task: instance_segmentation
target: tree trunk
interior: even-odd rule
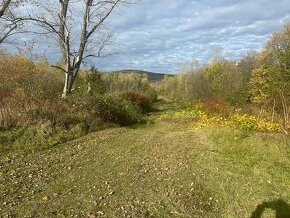
[[[63,91],[62,96],[62,98],[66,98],[67,94],[68,86],[68,76],[69,78],[68,73],[65,73],[65,78]]]
[[[64,87],[63,89],[62,98],[66,98],[72,91],[73,83],[73,74],[71,73],[65,73],[65,78]]]
[[[283,129],[286,134],[290,133],[288,131],[289,120],[290,108],[290,107],[287,106],[287,103],[283,93],[280,89],[279,92],[282,104],[283,112]]]
[[[275,111],[275,107],[276,103],[275,98],[273,102],[272,113],[272,120],[271,118],[273,124],[274,121]]]

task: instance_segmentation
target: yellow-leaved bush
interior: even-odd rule
[[[194,105],[185,109],[177,111],[171,111],[164,113],[161,117],[161,119],[168,118],[193,118],[194,122],[193,123],[193,129],[200,129],[207,126],[211,125],[222,126],[227,126],[235,128],[240,129],[251,131],[264,132],[277,132],[281,131],[281,126],[277,123],[272,122],[264,118],[259,118],[253,115],[243,114],[244,115],[239,114],[239,109],[232,115],[225,116],[221,114],[214,113],[208,113],[204,111],[202,105],[198,104],[199,105]]]
[[[220,115],[216,115],[212,116],[209,114],[201,113],[201,115],[196,123],[194,128],[197,129],[210,125],[227,126],[233,127],[234,128],[246,130],[251,131],[251,130],[259,132],[279,132],[281,129],[280,125],[263,118],[257,118],[256,116],[245,114],[243,115],[235,114],[227,118]]]

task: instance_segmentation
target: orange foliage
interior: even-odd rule
[[[27,111],[44,106],[44,92],[50,94],[52,93],[50,85],[57,86],[58,82],[55,76],[48,72],[48,65],[40,63],[39,64],[35,64],[29,59],[23,56],[17,55],[2,55],[0,58],[0,128],[8,128],[12,126],[17,126],[21,123],[28,121],[27,115]]]

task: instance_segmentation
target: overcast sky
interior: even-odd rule
[[[146,70],[156,72],[171,73],[176,72],[182,63],[195,59],[199,60],[202,63],[206,63],[210,60],[213,49],[220,48],[225,58],[236,59],[242,56],[251,49],[260,50],[273,31],[279,31],[286,23],[290,21],[290,0],[175,0],[143,0],[141,4],[123,8],[113,14],[110,18],[109,23],[112,28],[117,28],[114,43],[112,48],[113,52],[118,54],[110,56],[106,58],[94,60],[93,64],[98,68],[104,70],[133,69]],[[51,61],[55,61],[59,56],[49,48],[50,43],[46,39],[39,42],[39,47],[46,52],[48,57]]]

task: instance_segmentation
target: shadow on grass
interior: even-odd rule
[[[268,202],[263,202],[263,203],[258,205],[255,210],[252,214],[250,218],[261,218],[265,210],[266,209],[268,208],[273,210],[276,214],[276,218],[290,218],[290,205],[283,200],[279,199],[277,200],[276,200]]]

